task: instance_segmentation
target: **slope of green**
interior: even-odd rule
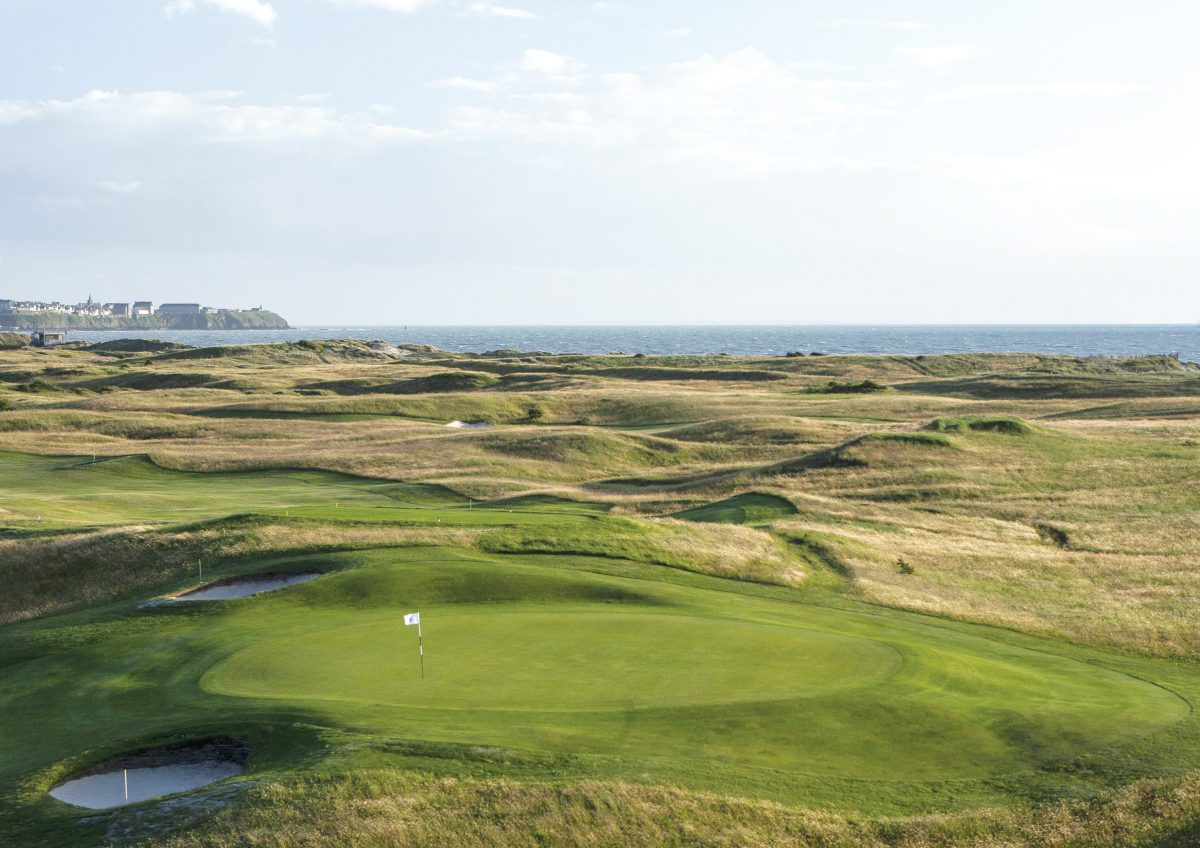
[[[425,506],[446,506],[448,489],[358,478],[329,472],[289,471],[217,473],[190,473],[163,469],[141,456],[92,459],[88,457],[45,457],[0,452],[0,475],[8,484],[0,492],[3,522],[10,525],[35,524],[39,527],[80,526],[165,521],[179,523],[239,513],[309,507],[333,509],[335,504],[395,507],[398,501]],[[466,498],[452,498],[465,505]]]
[[[762,493],[745,493],[677,513],[673,517],[692,521],[720,523],[745,524],[763,524],[796,514],[797,510],[791,502],[779,496]]]

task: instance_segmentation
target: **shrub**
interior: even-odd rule
[[[915,568],[901,556],[896,562],[896,568],[898,572],[903,575],[910,575],[915,574]]]
[[[14,390],[29,393],[37,393],[47,391],[56,391],[57,387],[41,379],[35,378],[29,382],[15,385]]]
[[[872,393],[887,391],[887,386],[868,379],[860,382],[831,381],[823,386],[814,387],[811,391],[820,393],[845,394]]]

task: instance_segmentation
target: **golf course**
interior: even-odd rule
[[[958,845],[1169,846],[1200,838],[1200,638],[1196,631],[1200,368],[1167,357],[1095,360],[1017,355],[942,357],[609,357],[452,354],[349,341],[218,348],[68,346],[0,352],[0,845],[297,846],[455,844],[946,846]],[[140,772],[217,749],[239,753],[205,785],[84,808],[49,794],[77,777]],[[257,578],[268,590],[207,600],[194,590]]]

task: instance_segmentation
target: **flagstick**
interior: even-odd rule
[[[125,799],[127,802],[129,798],[128,779],[128,770],[126,767],[123,771],[124,775],[124,793]]]
[[[418,621],[419,650],[421,673],[421,679],[424,679],[423,650],[423,640],[420,621]]]

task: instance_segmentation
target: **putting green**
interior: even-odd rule
[[[313,710],[335,721],[426,739],[614,755],[679,759],[866,780],[989,779],[1132,741],[1187,716],[1187,703],[1163,687],[1053,650],[1030,649],[966,628],[915,617],[884,617],[859,611],[808,606],[521,563],[443,561],[393,565],[373,556],[374,566],[332,575],[230,612],[223,640],[231,649],[204,670],[199,688],[213,696]],[[416,608],[423,613],[427,675],[420,680],[415,628],[405,628],[399,616]]]
[[[903,663],[899,652],[880,642],[804,629],[678,615],[615,613],[460,612],[430,622],[426,642],[432,647],[426,679],[416,681],[415,632],[394,620],[361,624],[260,643],[232,657],[203,679],[206,686],[223,694],[369,701],[375,703],[483,709],[616,709],[711,704],[810,696],[874,682],[896,671]],[[333,647],[323,652],[331,661],[315,666],[309,661],[315,642]]]
[[[939,792],[987,803],[1003,801],[1007,787],[1042,774],[1054,785],[1081,760],[1120,777],[1131,763],[1165,751],[1190,712],[1186,700],[1151,681],[1161,666],[915,615],[797,603],[789,590],[772,590],[778,597],[748,595],[740,584],[673,571],[665,583],[655,567],[571,557],[484,557],[478,550],[383,550],[316,554],[292,562],[293,569],[324,568],[323,577],[273,593],[189,608],[151,607],[63,616],[32,627],[0,630],[0,655],[23,656],[0,675],[0,782],[99,747],[119,750],[149,738],[194,727],[225,734],[242,727],[310,726],[351,731],[389,746],[397,740],[462,752],[487,750],[548,754],[584,773],[643,779],[779,799],[884,810],[923,809],[955,804]],[[417,609],[423,614],[427,677],[419,677],[415,628],[403,626],[401,616]],[[32,652],[22,638],[44,640],[54,650]],[[1137,675],[1116,670],[1131,661]]]

